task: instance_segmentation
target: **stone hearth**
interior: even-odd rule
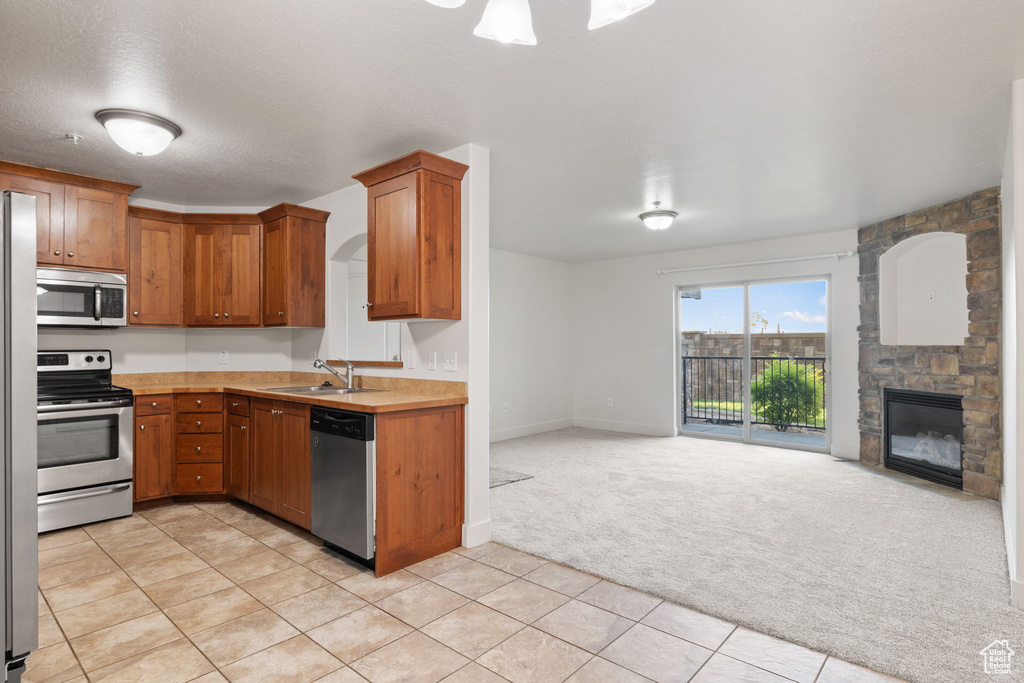
[[[861,309],[859,374],[860,392],[859,428],[861,433],[860,460],[869,464],[880,464],[883,450],[883,388],[904,389],[962,395],[964,425],[963,490],[985,497],[998,499],[1002,468],[1000,401],[1000,358],[1001,264],[999,188],[992,188],[949,202],[859,229],[859,242]],[[967,237],[969,333],[963,346],[903,346],[879,344],[879,257],[901,241],[918,235],[941,231],[963,234]]]

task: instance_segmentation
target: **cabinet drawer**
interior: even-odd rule
[[[177,412],[206,412],[221,411],[223,408],[223,395],[218,393],[198,393],[194,394],[179,394],[174,397],[174,407]]]
[[[223,413],[183,413],[176,416],[176,432],[179,434],[206,434],[221,433],[223,426]]]
[[[137,416],[144,416],[162,414],[166,414],[171,412],[172,399],[171,395],[153,395],[151,396],[139,396],[135,398],[134,413]]]
[[[176,469],[176,480],[175,493],[180,494],[205,493],[215,493],[223,491],[223,464],[208,464],[177,464]]]
[[[235,395],[228,395],[225,399],[228,414],[243,416],[249,416],[249,398]]]
[[[178,434],[176,441],[176,463],[218,463],[223,461],[223,435],[214,433],[202,434]]]

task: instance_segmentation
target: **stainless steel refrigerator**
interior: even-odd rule
[[[4,542],[0,551],[4,572],[4,615],[0,628],[4,640],[6,681],[20,681],[26,657],[37,645],[38,611],[37,509],[36,396],[36,301],[35,288],[36,236],[35,197],[4,190],[0,196],[0,320],[4,321],[0,345],[4,389],[0,398],[0,433],[4,446],[4,465],[0,470],[0,498],[4,527]]]

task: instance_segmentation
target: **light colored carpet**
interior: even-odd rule
[[[533,475],[523,473],[495,465],[492,463],[490,467],[490,482],[489,486],[491,489],[517,482],[533,478]]]
[[[983,672],[980,651],[994,640],[1008,639],[1017,652],[1013,675],[997,677],[1003,681],[1024,681],[1024,612],[1011,608],[1000,504],[876,470],[821,454],[687,438],[657,438],[573,428],[491,445],[492,463],[535,475],[534,479],[491,491],[491,507],[495,541],[602,576],[704,612],[911,681],[991,681]]]

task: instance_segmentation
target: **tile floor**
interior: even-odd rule
[[[896,680],[493,543],[470,549],[460,548],[381,579],[322,548],[312,535],[246,506],[230,503],[162,506],[118,520],[45,534],[39,538],[39,649],[29,659],[26,681],[128,681],[181,682],[250,681],[348,683],[435,682],[466,683],[511,681],[515,683],[722,682],[870,683]]]

